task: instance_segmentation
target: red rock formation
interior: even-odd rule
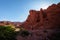
[[[59,2],[58,4],[54,4],[48,7],[46,11],[49,23],[49,26],[54,28],[56,26],[60,25],[60,18],[59,20],[60,16],[60,6],[59,8],[60,4]]]
[[[41,11],[31,10],[29,11],[30,15],[29,13],[27,20],[24,22],[23,26],[27,29],[33,29],[46,28],[54,28],[59,25],[60,25],[60,18],[59,20],[60,16],[60,3],[56,4],[53,4],[46,9],[45,10],[41,9],[39,10]]]

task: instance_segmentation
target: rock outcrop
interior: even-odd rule
[[[17,36],[17,40],[60,40],[60,3],[56,4],[53,4],[46,9],[42,9],[41,7],[40,11],[32,10],[29,11],[29,14],[27,19],[22,25],[24,28],[28,30],[31,34],[30,35],[25,37],[21,37],[20,35]]]
[[[23,27],[27,29],[33,29],[31,30],[35,29],[39,29],[44,28],[48,29],[52,28],[50,29],[55,28],[58,26],[60,26],[60,18],[59,20],[60,16],[60,3],[56,4],[53,4],[46,9],[42,9],[41,7],[40,11],[32,10],[29,11],[29,14],[27,20],[21,25],[25,26]]]

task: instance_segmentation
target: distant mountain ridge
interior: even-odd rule
[[[7,25],[12,25],[16,27],[21,27],[19,26],[23,23],[19,22],[15,22],[7,21],[0,21],[0,26],[4,25],[2,26]]]

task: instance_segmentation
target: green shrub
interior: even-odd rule
[[[30,34],[29,31],[25,30],[24,28],[20,28],[20,33],[19,31],[20,36],[25,37],[29,35]]]
[[[30,33],[27,31],[22,31],[20,35],[23,37],[25,37],[29,35]]]
[[[16,32],[14,30],[16,29],[14,29],[9,26],[0,26],[0,40],[17,40],[15,39],[16,35]]]

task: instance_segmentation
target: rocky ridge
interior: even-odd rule
[[[29,36],[26,36],[26,37],[22,37],[19,35],[17,36],[17,40],[60,40],[60,3],[57,4],[53,4],[46,9],[43,9],[41,8],[40,11],[32,10],[29,11],[29,14],[26,20],[22,25],[26,29],[30,32],[32,33]],[[31,35],[32,34],[32,35]]]
[[[60,18],[59,20],[60,16],[60,3],[56,4],[53,4],[46,9],[42,9],[41,7],[40,11],[32,10],[29,11],[29,14],[26,21],[22,24],[24,27],[24,28],[29,29],[39,29],[44,28],[48,29],[52,28],[50,29],[55,28],[56,28],[56,26],[60,25]]]

